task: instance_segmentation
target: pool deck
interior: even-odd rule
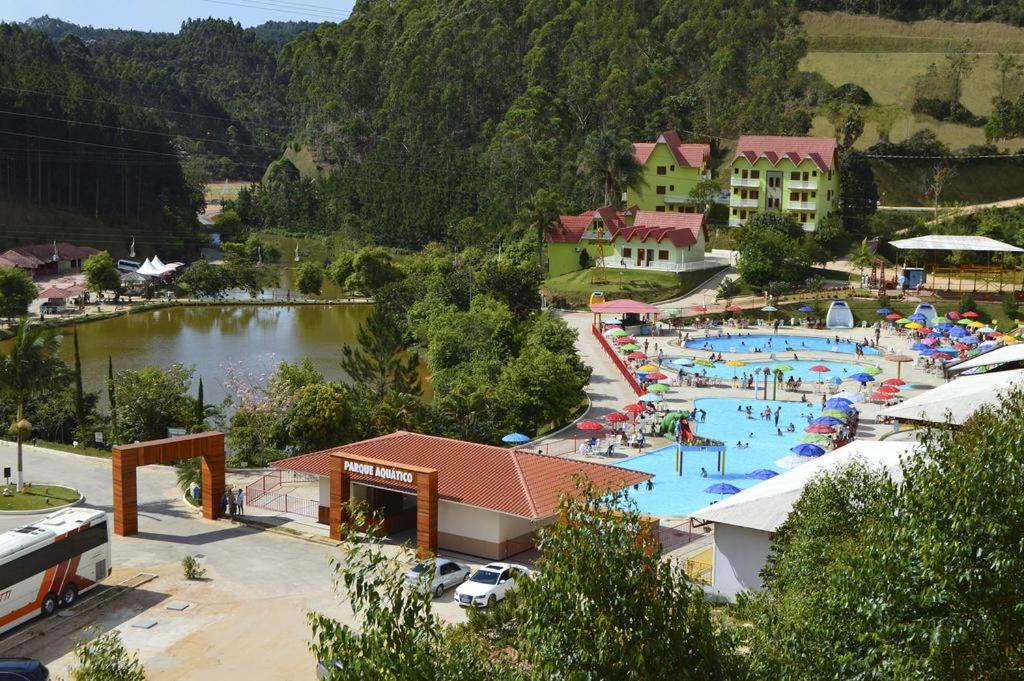
[[[604,416],[637,401],[635,395],[591,332],[592,313],[560,312],[559,316],[580,334],[577,346],[581,358],[594,370],[587,391],[592,405],[583,418],[602,421]],[[661,523],[665,556],[682,562],[705,549],[711,542],[710,528],[693,527],[686,516],[663,516]],[[752,400],[752,391],[724,385],[705,387],[674,387],[665,394],[667,410],[691,408],[693,399],[705,397],[721,397]],[[594,462],[609,463],[609,457],[581,457],[576,450],[577,439],[587,436],[574,427],[570,427],[526,448],[535,449],[540,445],[557,455]],[[804,350],[799,353],[800,360],[817,360],[879,366],[884,372],[877,377],[879,381],[897,376],[897,365],[876,355],[857,360],[852,354],[815,350]],[[942,378],[910,363],[903,363],[900,377],[908,383],[901,387],[900,397],[912,397],[943,382]],[[666,357],[709,358],[712,352],[680,347],[679,337],[673,330],[672,335],[638,336],[650,340],[650,353],[655,354],[655,344],[664,349]],[[890,430],[889,426],[876,423],[876,417],[882,406],[865,401],[857,406],[861,416],[857,436],[861,439],[877,439]],[[839,337],[861,342],[875,331],[869,327],[846,330],[813,330],[800,327],[782,326],[779,335],[804,335],[818,337]],[[916,352],[909,351],[910,341],[883,329],[879,343],[886,353],[895,352],[916,356]],[[787,401],[800,401],[801,395],[806,395],[809,402],[816,404],[821,399],[816,384],[805,382],[801,392],[778,391],[776,399]],[[768,353],[726,353],[726,358],[754,362],[770,361]],[[650,437],[643,453],[671,443],[666,437]],[[771,327],[752,327],[747,329],[728,329],[734,333],[771,334]],[[612,461],[619,464],[642,453],[631,449],[622,451]],[[703,329],[684,327],[682,333],[690,333],[691,339],[704,333]],[[776,361],[783,362],[787,359],[782,351]],[[854,389],[855,384],[846,384],[841,389]]]

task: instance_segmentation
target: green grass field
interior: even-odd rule
[[[78,499],[79,495],[75,490],[58,486],[32,486],[25,492],[15,492],[13,485],[0,488],[6,491],[14,492],[12,496],[0,496],[0,511],[13,511],[44,510],[51,507],[61,506]]]
[[[214,181],[207,184],[205,188],[205,197],[207,201],[220,200],[235,200],[241,189],[252,184],[250,181],[233,181],[226,180],[222,181]]]
[[[1015,197],[1024,196],[1024,165],[1007,160],[995,160],[988,162],[981,162],[957,166],[957,172],[944,191],[942,201],[943,205],[983,203]],[[901,162],[897,164],[890,161],[875,159],[872,163],[883,206],[926,206],[931,204],[924,194],[924,177],[933,170],[932,162]]]
[[[550,299],[555,298],[562,300],[556,304],[578,307],[588,304],[590,294],[596,290],[603,291],[608,299],[621,298],[630,298],[647,302],[652,302],[683,295],[717,273],[724,268],[711,268],[697,271],[678,273],[652,271],[607,269],[607,282],[598,284],[592,283],[593,269],[581,270],[545,280],[542,285],[542,292]]]

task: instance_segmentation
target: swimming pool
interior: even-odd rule
[[[744,362],[744,366],[734,367],[726,366],[724,362],[719,362],[713,367],[694,366],[689,360],[666,357],[662,364],[672,370],[682,369],[688,373],[705,373],[710,376],[726,379],[756,372],[763,378],[763,368],[767,367],[771,370],[778,366],[790,366],[793,370],[783,370],[783,377],[785,381],[791,377],[800,379],[806,382],[828,381],[837,377],[843,379],[847,376],[858,372],[863,363],[857,363],[852,361],[818,360],[792,360],[792,353],[777,353],[778,359],[774,361],[758,361]],[[811,366],[827,366],[831,371],[818,373],[811,371]],[[852,383],[848,385],[855,387],[857,384]]]
[[[705,350],[716,352],[774,352],[778,354],[812,350],[837,352],[854,354],[856,345],[854,341],[841,337],[837,344],[835,334],[831,337],[763,334],[747,334],[743,332],[724,332],[720,338],[716,333],[710,336],[702,336],[688,340],[684,344],[686,348]],[[882,355],[880,350],[864,346],[863,350],[866,355]]]
[[[631,493],[642,513],[664,516],[684,516],[724,497],[703,491],[712,484],[724,482],[744,490],[762,481],[747,477],[748,473],[760,469],[784,471],[776,462],[791,455],[790,448],[796,445],[808,421],[807,416],[817,417],[819,406],[792,402],[723,398],[700,398],[694,401],[694,409],[707,411],[707,422],[695,424],[697,434],[717,439],[726,443],[724,476],[717,471],[717,453],[689,453],[684,454],[683,475],[679,476],[675,469],[676,445],[670,445],[616,464],[621,467],[655,474],[653,490],[647,490],[643,485]],[[779,426],[784,433],[778,437],[774,421],[761,420],[757,415],[766,405],[774,409],[781,407]],[[755,418],[749,419],[736,410],[739,406],[752,406]],[[751,445],[745,449],[735,447],[738,440]],[[795,432],[785,432],[789,423],[794,424]],[[707,478],[701,475],[701,468],[707,471]]]

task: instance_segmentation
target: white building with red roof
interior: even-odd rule
[[[652,475],[618,467],[550,456],[524,451],[402,431],[387,435],[277,461],[272,467],[320,476],[321,519],[331,518],[332,537],[336,532],[343,499],[360,499],[382,515],[389,534],[415,528],[421,547],[433,540],[433,547],[497,560],[533,547],[534,530],[554,520],[561,496],[576,493],[578,479],[589,481],[597,490],[611,491],[645,483]]]
[[[838,211],[839,177],[839,161],[837,144],[834,138],[744,135],[739,139],[729,172],[729,226],[740,226],[759,211],[774,210],[789,214],[807,231],[815,231],[822,220]]]

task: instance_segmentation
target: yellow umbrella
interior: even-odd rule
[[[919,323],[915,322],[912,322],[905,325],[905,329],[915,330],[923,328],[923,327],[924,326]]]
[[[726,366],[734,367],[745,366],[745,362],[738,360],[733,359],[726,362]]]
[[[973,328],[980,328],[985,326],[985,324],[981,322],[977,321],[972,321],[966,326],[969,326]]]
[[[655,371],[658,367],[652,364],[645,364],[638,367],[637,371],[646,372],[650,372]]]
[[[1004,343],[1009,344],[1015,343],[1021,341],[1016,336],[1010,335],[1004,335],[1001,339]]]

